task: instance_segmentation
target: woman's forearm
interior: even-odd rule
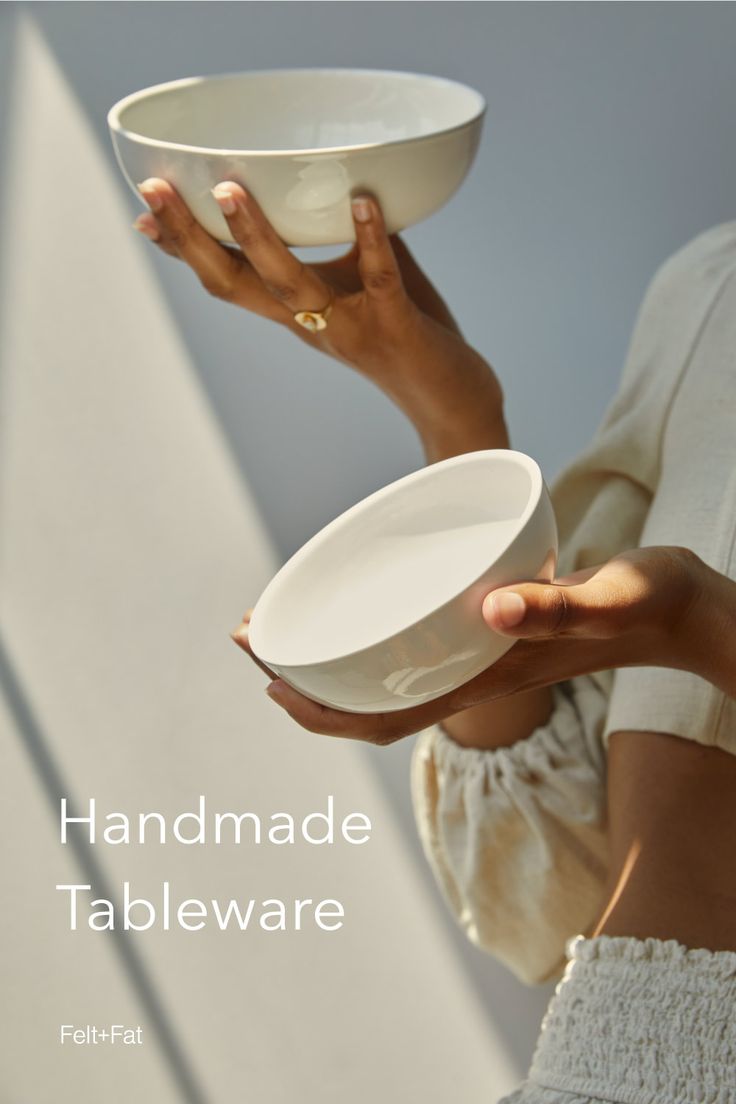
[[[442,726],[454,742],[466,747],[487,750],[511,745],[529,736],[538,727],[546,723],[552,711],[552,691],[549,686],[503,698],[473,707],[444,720]]]
[[[427,463],[432,463],[472,451],[509,448],[510,442],[504,414],[504,395],[499,381],[489,363],[458,334],[444,334],[439,326],[431,332],[436,333],[435,356],[430,363],[420,347],[402,361],[402,369],[394,371],[384,389],[414,425],[420,437]]]
[[[427,463],[433,463],[468,452],[487,449],[503,449],[511,447],[503,415],[498,415],[492,420],[480,413],[474,417],[464,417],[462,425],[462,429],[459,433],[457,425],[449,424],[419,432]]]

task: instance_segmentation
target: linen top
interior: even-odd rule
[[[575,678],[553,687],[553,710],[547,722],[513,745],[490,750],[469,749],[455,743],[440,725],[421,732],[412,757],[412,795],[419,833],[428,859],[449,906],[471,940],[500,959],[524,982],[541,982],[564,968],[566,941],[592,925],[608,870],[605,773],[607,738],[616,730],[659,731],[736,753],[736,701],[692,673],[661,668],[624,668]],[[673,545],[688,547],[719,572],[736,579],[736,221],[707,230],[667,260],[654,275],[639,311],[619,389],[589,447],[565,469],[551,489],[560,535],[559,575],[599,563],[636,546]]]

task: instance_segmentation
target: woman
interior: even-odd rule
[[[450,906],[470,937],[531,982],[566,972],[548,1011],[527,1082],[510,1100],[543,1104],[581,1104],[585,1101],[736,1101],[736,1025],[732,1010],[736,989],[736,478],[736,223],[704,233],[667,262],[655,276],[640,312],[621,386],[591,447],[560,477],[552,491],[562,540],[560,578],[550,585],[531,583],[495,590],[484,602],[483,614],[490,627],[520,639],[501,661],[456,692],[421,707],[379,717],[340,713],[312,703],[275,678],[267,692],[301,724],[312,730],[385,744],[422,729],[413,758],[413,797],[424,848]],[[501,388],[490,366],[464,342],[449,311],[399,238],[387,238],[379,206],[368,196],[353,200],[356,247],[338,261],[307,267],[284,247],[252,198],[237,184],[223,181],[213,191],[241,250],[224,248],[200,229],[170,184],[152,178],[139,187],[151,210],[134,224],[164,251],[189,263],[208,292],[282,323],[307,342],[369,376],[415,424],[429,462],[473,449],[509,447]],[[233,635],[247,651],[247,619]]]

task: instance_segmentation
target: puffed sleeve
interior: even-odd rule
[[[539,983],[557,974],[564,968],[566,940],[591,926],[599,907],[607,870],[605,764],[601,738],[606,711],[606,695],[594,680],[584,676],[553,688],[554,706],[548,722],[514,745],[491,750],[468,749],[455,743],[440,725],[424,731],[419,736],[412,759],[412,795],[417,824],[425,853],[449,907],[471,941],[494,955],[526,983]]]

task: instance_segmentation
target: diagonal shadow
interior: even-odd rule
[[[171,1025],[170,1019],[143,961],[128,933],[117,925],[108,933],[127,977],[136,996],[148,1016],[162,1053],[185,1104],[208,1104],[208,1097]],[[50,811],[54,816],[63,796],[67,797],[70,810],[76,810],[76,804],[70,796],[71,791],[50,749],[0,634],[0,688],[4,694],[26,751],[47,799]],[[68,843],[86,880],[100,896],[112,901],[117,915],[121,908],[101,866],[89,844],[84,842],[79,833],[69,833]]]

